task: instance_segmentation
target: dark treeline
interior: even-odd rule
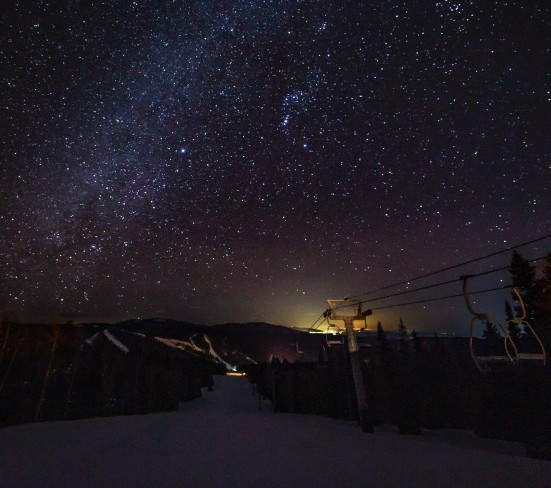
[[[2,322],[0,330],[0,423],[10,424],[37,421],[84,418],[98,416],[134,414],[176,409],[180,401],[189,401],[201,395],[201,387],[212,386],[213,363],[206,356],[170,347],[151,337],[122,330],[106,329],[95,330],[71,325],[27,325]]]
[[[362,366],[368,394],[373,424],[394,424],[401,433],[413,434],[420,433],[420,428],[469,428],[481,436],[518,441],[531,444],[551,439],[551,368],[533,365],[512,366],[505,371],[485,374],[478,371],[470,359],[466,343],[456,339],[417,340],[411,339],[406,342],[380,344],[371,348],[361,348]],[[318,363],[288,363],[277,360],[250,368],[250,376],[259,393],[272,401],[274,412],[311,413],[352,420],[357,418],[357,413],[353,381],[347,358],[346,346],[332,346],[327,360],[321,356]]]
[[[479,372],[471,358],[467,339],[418,338],[417,333],[408,334],[406,327],[400,318],[400,340],[390,342],[379,322],[377,344],[360,349],[361,361],[373,424],[394,424],[401,433],[417,434],[423,428],[469,428],[481,436],[524,442],[531,456],[551,458],[551,367],[539,361],[520,361],[515,365],[509,362],[499,369],[486,373]],[[317,363],[288,363],[277,360],[251,368],[250,376],[259,393],[272,400],[274,411],[321,414],[344,419],[357,419],[356,401],[346,345],[327,347]],[[514,251],[510,268],[513,286],[517,287],[526,306],[527,318],[544,344],[548,354],[551,349],[551,255],[545,260],[542,277],[537,278],[535,267]],[[503,337],[493,323],[487,323],[482,338],[474,340],[475,348],[483,354],[504,354]],[[529,331],[513,323],[510,332],[519,348],[523,350],[534,345]],[[507,301],[504,312],[508,320],[520,315],[521,306],[513,293],[511,302]]]

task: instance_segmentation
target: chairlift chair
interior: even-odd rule
[[[513,357],[510,353],[509,346],[510,342],[511,348],[516,354],[516,347],[510,336],[507,328],[505,327],[495,318],[486,313],[478,312],[474,311],[469,297],[467,291],[467,285],[468,279],[472,276],[462,276],[463,282],[463,293],[468,310],[473,316],[470,322],[470,333],[469,344],[470,354],[477,368],[482,372],[496,371],[515,364]],[[489,321],[497,325],[503,334],[504,338],[504,354],[494,355],[480,354],[474,345],[476,326],[477,321],[484,322]]]
[[[509,320],[506,324],[507,331],[514,324],[523,326],[524,333],[534,337],[538,352],[525,352],[525,350],[520,351],[515,347],[514,351],[515,353],[514,358],[517,362],[527,360],[541,361],[544,366],[546,363],[546,353],[545,348],[541,340],[529,322],[525,320],[526,318],[526,311],[524,302],[516,286],[513,290],[521,307],[522,315]],[[506,342],[506,349],[508,345]]]
[[[344,337],[345,337],[340,331],[339,327],[333,324],[329,323],[329,320],[328,323],[328,327],[327,332],[325,336],[326,338],[326,342],[328,347],[336,346],[340,346],[344,344]],[[338,332],[334,334],[330,334],[329,331],[330,327],[331,328],[337,329]]]
[[[361,301],[351,300],[347,298],[342,300],[338,299],[331,299],[327,300],[329,307],[324,313],[328,325],[328,329],[333,328],[339,330],[339,335],[333,335],[331,339],[327,333],[326,337],[327,346],[336,345],[340,345],[344,344],[346,335],[344,332],[345,328],[336,325],[330,320],[341,322],[346,326],[347,323],[354,331],[365,330],[366,326],[366,317],[373,314],[371,309],[363,310],[363,304]],[[361,322],[362,326],[359,327],[353,323]]]
[[[517,317],[507,322],[504,327],[499,320],[488,314],[474,311],[467,292],[467,281],[472,276],[462,276],[463,280],[463,293],[466,303],[468,309],[473,316],[470,323],[470,336],[469,343],[470,353],[473,360],[478,369],[482,372],[489,372],[498,371],[508,367],[518,365],[521,360],[535,360],[542,361],[544,365],[546,361],[546,354],[543,344],[530,324],[525,320],[526,314],[523,301],[517,289],[513,287],[513,290],[517,296],[523,312],[522,317]],[[483,322],[488,321],[497,324],[503,335],[503,350],[504,354],[494,355],[479,354],[474,345],[476,325],[477,321]],[[514,323],[521,325],[535,338],[541,350],[540,352],[536,353],[519,352],[517,346],[510,335],[509,328]]]

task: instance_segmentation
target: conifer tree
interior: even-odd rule
[[[537,294],[534,301],[535,312],[538,320],[538,333],[543,341],[544,340],[547,351],[549,354],[551,347],[551,253],[549,253],[546,258],[544,263],[542,276],[537,282]]]
[[[407,328],[404,324],[402,318],[403,317],[400,317],[398,327],[399,335],[400,339],[400,348],[402,352],[406,352],[407,350],[407,339],[408,335]]]
[[[506,298],[505,300],[505,317],[507,321],[512,320],[514,317],[513,311],[510,303]]]
[[[377,326],[377,340],[382,348],[386,348],[388,344],[388,340],[386,336],[386,334],[380,321],[378,321]]]
[[[532,325],[535,318],[534,301],[538,293],[538,286],[536,282],[536,270],[535,266],[531,264],[517,251],[513,249],[509,271],[512,276],[512,285],[518,289],[519,293],[523,300],[527,316],[526,318]],[[521,315],[522,309],[515,294],[511,293],[515,304],[514,310],[517,315]]]
[[[496,325],[490,320],[486,320],[484,323],[484,329],[482,334],[484,341],[483,347],[483,351],[485,355],[495,355],[498,351],[498,341],[501,336]]]
[[[407,328],[404,324],[401,316],[399,320],[398,330],[400,334],[402,340],[406,340],[405,339],[407,336]]]
[[[523,332],[520,327],[518,323],[511,322],[509,325],[508,330],[512,340],[515,344],[522,339]],[[512,321],[515,317],[512,307],[509,301],[505,299],[505,315],[506,321]]]
[[[413,329],[411,335],[412,339],[413,338],[415,346],[415,350],[418,351],[419,351],[420,347],[420,345],[417,333],[415,329]]]
[[[484,339],[490,343],[494,343],[500,338],[500,334],[497,327],[494,323],[489,320],[485,320],[485,326],[482,334]]]

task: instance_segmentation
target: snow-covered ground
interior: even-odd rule
[[[269,403],[262,402],[262,411],[258,411],[258,397],[252,395],[246,377],[216,377],[215,390],[203,393],[203,398],[181,405],[177,412],[124,417],[99,418],[75,421],[30,424],[0,429],[0,487],[34,487],[226,487],[466,487],[551,487],[551,463],[527,458],[520,444],[480,439],[465,431],[424,431],[422,436],[400,436],[390,428],[380,428],[373,434],[362,433],[356,423],[309,415],[273,414]]]

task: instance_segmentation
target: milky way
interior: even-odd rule
[[[255,320],[309,327],[325,306],[324,300],[374,289],[546,234],[551,228],[549,125],[550,16],[547,2],[434,1],[430,2],[264,1],[114,1],[14,2],[1,13],[0,260],[0,308],[25,320],[117,320],[128,317],[160,316],[206,323]],[[406,324],[424,328],[455,328],[465,313],[460,302],[436,304],[376,314],[392,328],[402,314]],[[549,240],[522,251],[531,259],[550,251]],[[510,255],[503,255],[473,270],[506,265]],[[505,276],[491,276],[475,286],[497,286]]]

